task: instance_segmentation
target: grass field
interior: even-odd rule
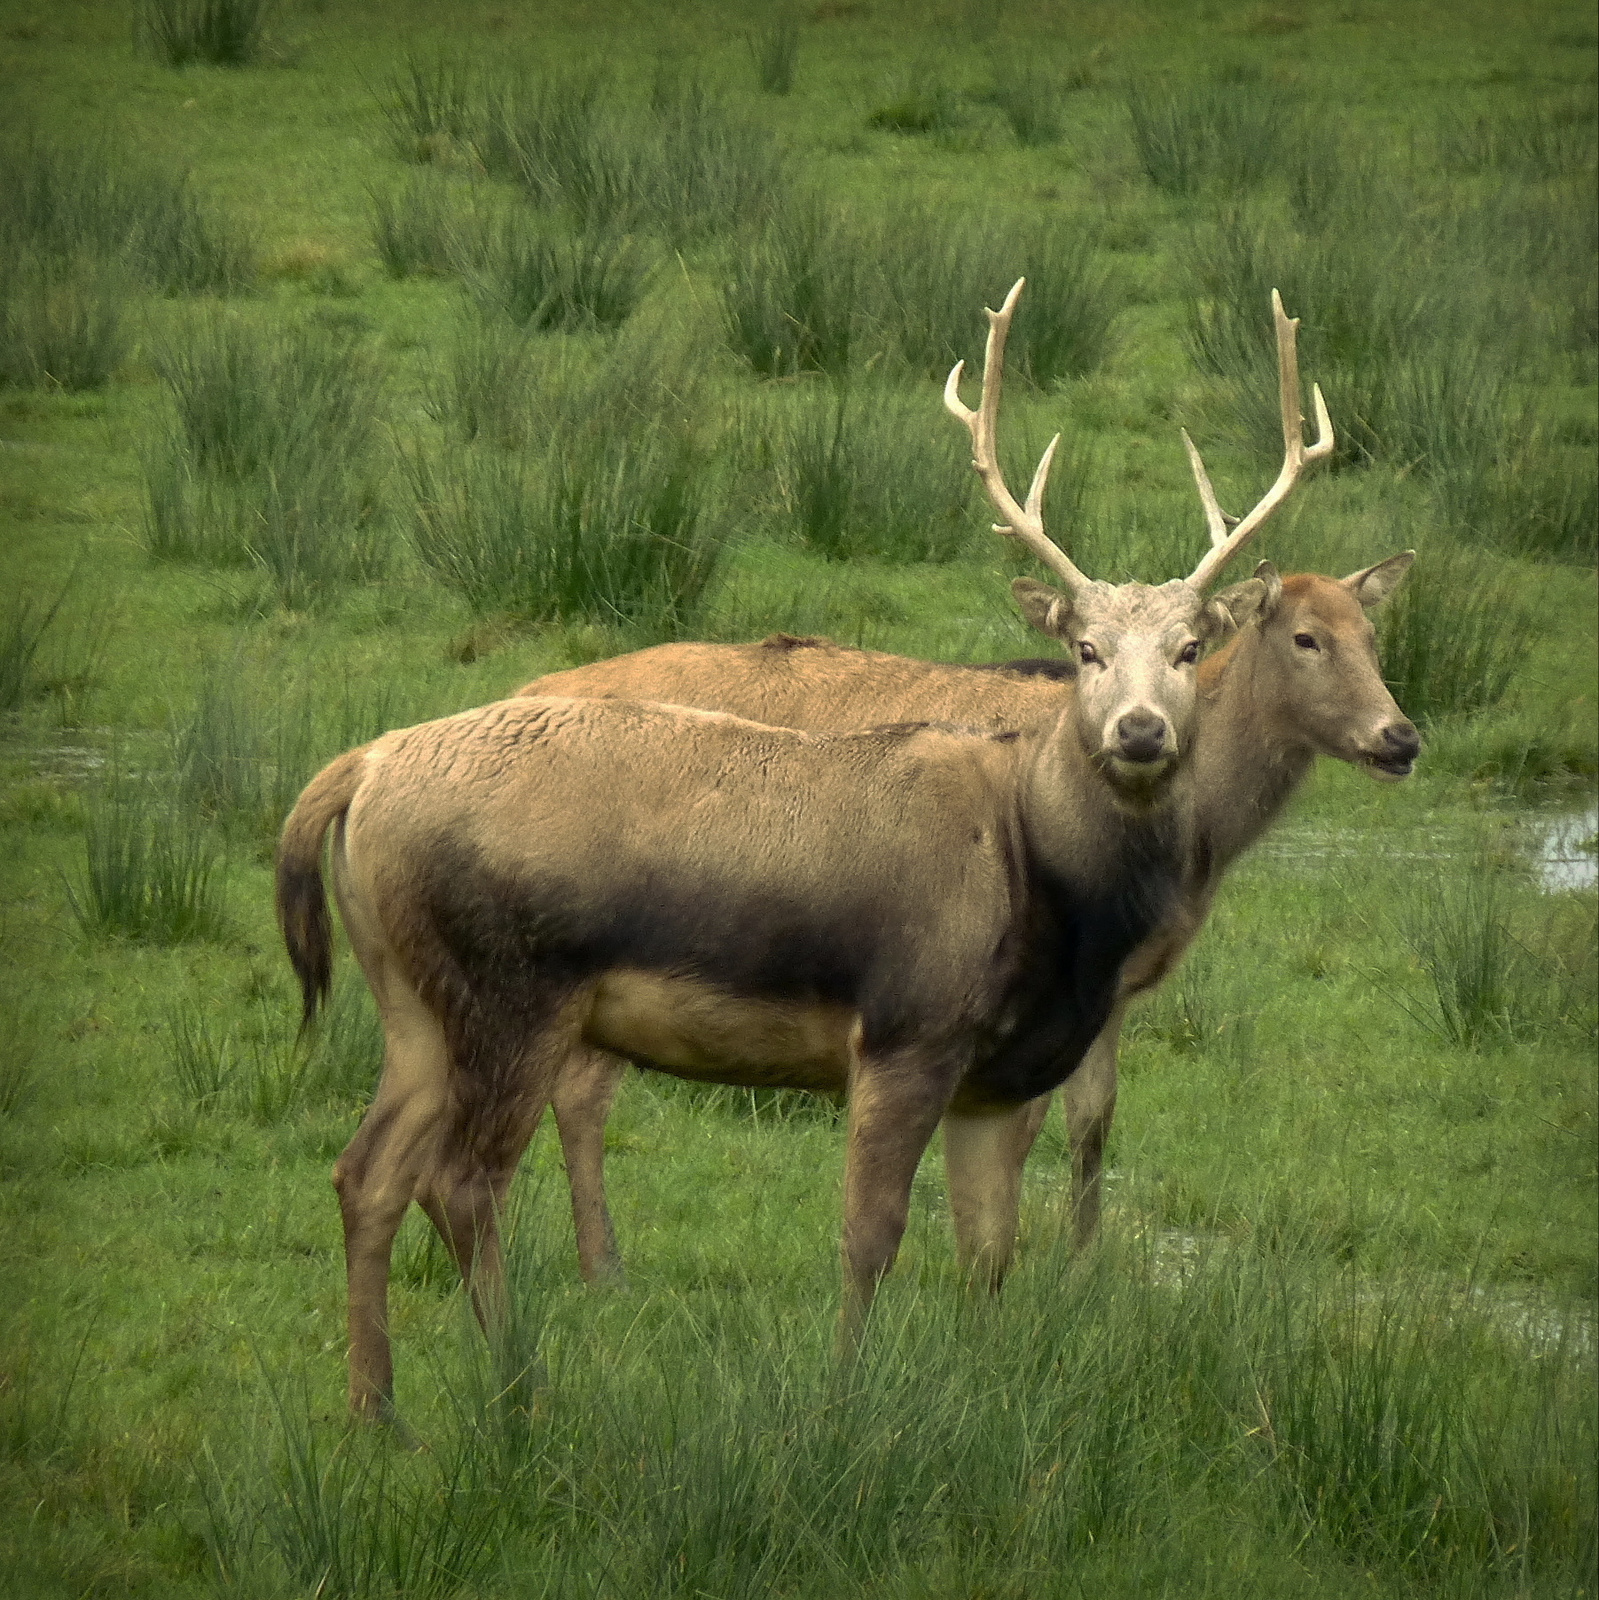
[[[11,1],[0,13],[0,831],[0,1570],[17,1596],[613,1597],[1593,1596],[1596,1554],[1596,892],[1544,881],[1539,842],[1560,817],[1579,861],[1594,848],[1598,332],[1594,19],[1583,5],[1248,3],[1049,6],[1030,0],[833,0],[797,7],[219,3],[205,7]],[[1303,318],[1301,366],[1326,389],[1342,447],[1258,544],[1281,568],[1343,573],[1415,547],[1416,571],[1382,623],[1386,671],[1428,740],[1415,778],[1386,787],[1324,762],[1280,829],[1236,871],[1199,946],[1128,1031],[1103,1249],[1075,1262],[1061,1237],[1070,1166],[1055,1112],[1029,1167],[1022,1266],[998,1302],[968,1297],[955,1275],[937,1158],[918,1176],[911,1232],[857,1369],[831,1366],[842,1130],[832,1105],[630,1078],[606,1135],[628,1294],[579,1286],[554,1136],[536,1139],[515,1197],[516,1314],[503,1350],[481,1351],[439,1245],[413,1216],[396,1251],[398,1399],[425,1452],[344,1428],[342,1250],[327,1170],[358,1121],[380,1048],[354,971],[309,1046],[270,911],[271,839],[317,765],[377,731],[495,699],[540,672],[670,638],[747,639],[780,628],[957,661],[1035,653],[1006,590],[1025,565],[990,536],[936,385],[1023,271],[1003,439],[1013,483],[1060,427],[1050,527],[1094,576],[1159,581],[1192,569],[1205,537],[1176,430],[1196,436],[1228,507],[1251,504],[1277,467],[1268,290]]]

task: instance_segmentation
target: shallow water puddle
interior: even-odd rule
[[[1533,855],[1535,868],[1541,886],[1552,892],[1590,889],[1599,884],[1599,855],[1596,851],[1596,838],[1599,834],[1599,807],[1550,819],[1538,825]]]
[[[1331,827],[1317,824],[1288,824],[1255,848],[1256,856],[1316,871],[1330,863],[1379,856],[1384,860],[1424,861],[1451,865],[1469,857],[1475,847],[1467,828],[1460,825],[1411,828],[1402,832]],[[1523,813],[1515,831],[1535,882],[1548,893],[1590,890],[1599,884],[1599,858],[1595,852],[1595,836],[1599,829],[1599,809],[1591,807],[1583,811],[1549,815],[1531,811]]]

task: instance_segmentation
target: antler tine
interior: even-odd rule
[[[994,525],[994,531],[1022,543],[1073,590],[1091,582],[1044,532],[1042,508],[1044,490],[1060,434],[1055,435],[1041,457],[1024,505],[1018,504],[1005,485],[997,457],[997,418],[1002,389],[1004,349],[1013,311],[1026,282],[1025,278],[1018,278],[998,312],[984,308],[989,321],[979,410],[974,412],[959,399],[959,386],[965,363],[959,360],[950,372],[944,391],[945,408],[966,426],[973,440],[973,466],[1004,522]]]
[[[1190,441],[1188,447],[1211,533],[1212,547],[1187,581],[1200,588],[1206,587],[1291,493],[1306,466],[1330,456],[1335,446],[1334,429],[1319,386],[1313,386],[1313,401],[1318,433],[1314,445],[1305,446],[1297,358],[1298,319],[1286,316],[1278,290],[1272,290],[1272,301],[1279,356],[1279,382],[1285,457],[1277,479],[1253,509],[1221,541],[1217,539],[1216,515],[1224,519],[1199,457]]]
[[[1185,428],[1180,430],[1204,510],[1213,548],[1226,542],[1229,529],[1238,525],[1240,519],[1227,513],[1220,507],[1200,454]]]

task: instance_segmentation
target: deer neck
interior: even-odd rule
[[[1201,668],[1199,734],[1193,759],[1194,843],[1214,878],[1270,827],[1286,806],[1315,759],[1313,749],[1294,732],[1281,698],[1280,685],[1266,662],[1258,627],[1247,628]]]
[[[1140,863],[1139,871],[1152,862],[1186,854],[1188,823],[1193,807],[1193,779],[1186,763],[1147,791],[1116,787],[1083,748],[1076,725],[1074,703],[1063,707],[1052,726],[1035,734],[1019,775],[1017,823],[1030,860],[1061,884],[1089,893],[1116,890],[1116,882],[1131,861]]]

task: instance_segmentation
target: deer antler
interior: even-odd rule
[[[1026,281],[1022,277],[1014,284],[999,311],[984,308],[990,324],[985,350],[980,408],[975,413],[958,398],[964,360],[957,362],[947,378],[944,394],[946,409],[966,426],[973,440],[973,464],[995,508],[1005,520],[993,526],[995,532],[1018,540],[1074,590],[1091,582],[1044,532],[1041,502],[1053,458],[1061,436],[1057,433],[1043,452],[1024,505],[1019,505],[1006,487],[997,458],[996,440],[1005,344],[1014,308]]]
[[[1297,331],[1300,320],[1286,316],[1278,290],[1272,290],[1272,303],[1278,344],[1280,393],[1285,460],[1276,480],[1252,510],[1242,519],[1229,516],[1221,509],[1200,455],[1186,431],[1181,432],[1206,516],[1212,546],[1187,581],[1202,589],[1210,584],[1226,564],[1253,536],[1259,527],[1289,496],[1305,467],[1330,455],[1335,447],[1334,429],[1318,384],[1312,390],[1318,435],[1314,445],[1305,446],[1297,358]]]

